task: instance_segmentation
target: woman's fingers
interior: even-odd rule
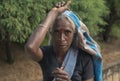
[[[58,8],[61,7],[61,2],[59,2],[54,5]]]
[[[66,2],[63,1],[61,2],[56,3],[54,9],[53,7],[52,11],[55,11],[57,15],[58,15],[62,13],[66,10],[67,10],[69,5],[70,5],[71,1],[68,1]]]
[[[63,74],[63,75],[68,73],[63,70],[65,68],[62,67],[60,68],[56,68],[56,69],[53,73]]]
[[[63,1],[61,2],[59,2],[55,4],[55,7],[59,8],[62,7],[68,8],[69,4],[70,6],[71,1],[66,1],[68,2]]]
[[[61,6],[64,6],[65,5],[65,1],[62,1],[61,4]]]
[[[55,81],[68,81],[69,80],[69,76],[68,76],[67,72],[64,71],[62,67],[60,68],[56,68],[56,69],[53,73],[53,74],[55,78],[56,79],[58,79]]]
[[[63,6],[66,8],[68,8],[71,2],[72,1],[68,0],[66,4]]]
[[[63,2],[59,2],[54,5],[58,8],[62,7],[66,4],[65,1],[61,1]]]

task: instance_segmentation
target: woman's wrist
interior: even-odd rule
[[[57,17],[59,13],[58,13],[56,8],[54,8],[48,13],[48,17],[49,15],[56,18]]]
[[[52,26],[55,20],[58,15],[58,13],[56,11],[52,10],[51,10],[46,17],[46,18],[42,24],[44,27],[48,27],[47,28]]]

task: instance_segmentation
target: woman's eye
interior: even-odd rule
[[[71,34],[71,31],[65,31],[66,36],[67,35]]]

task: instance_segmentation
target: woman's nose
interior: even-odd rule
[[[62,34],[60,34],[59,40],[64,41],[65,40],[65,36],[62,32]]]

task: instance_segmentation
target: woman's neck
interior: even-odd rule
[[[65,57],[67,53],[67,51],[63,51],[55,49],[54,49],[56,56],[58,60],[64,60]]]

